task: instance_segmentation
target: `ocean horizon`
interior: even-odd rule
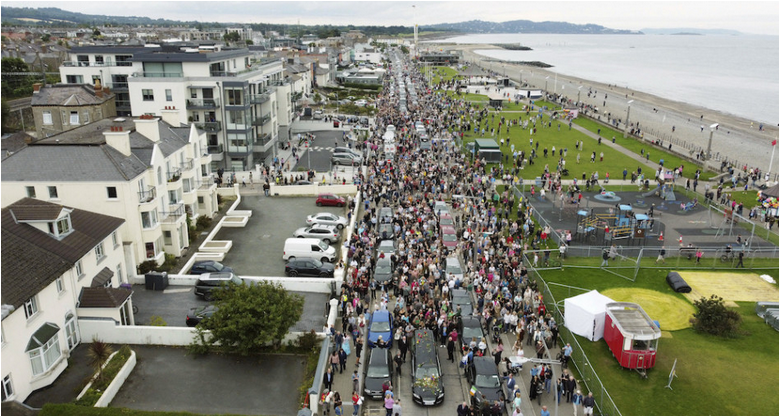
[[[779,124],[779,37],[767,35],[565,35],[539,34],[473,34],[432,41],[426,44],[448,43],[471,44],[514,44],[533,48],[529,51],[496,49],[474,51],[487,57],[507,61],[538,61],[554,66],[546,70],[597,82],[597,88],[610,84],[730,114],[766,124],[775,125]]]

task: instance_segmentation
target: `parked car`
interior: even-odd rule
[[[390,257],[385,257],[377,260],[373,276],[373,279],[379,284],[384,285],[388,285],[392,281],[393,277],[393,267],[392,262]]]
[[[425,406],[436,405],[444,401],[445,395],[441,367],[438,356],[438,349],[432,331],[428,330],[416,330],[414,333],[414,342],[412,350],[411,368],[413,398],[414,402]]]
[[[454,250],[457,246],[457,236],[454,227],[450,226],[446,226],[442,225],[441,228],[441,236],[443,245],[447,248]]]
[[[209,306],[194,307],[190,309],[186,317],[186,325],[189,327],[194,327],[200,323],[203,319],[211,317],[217,309],[214,305],[207,305]]]
[[[362,99],[355,101],[355,105],[362,107],[365,107],[367,105],[367,101],[363,99]]]
[[[321,225],[330,225],[335,226],[339,229],[342,229],[348,225],[348,221],[346,217],[341,216],[334,214],[326,212],[320,212],[315,214],[307,216],[306,221],[308,225],[320,224]]]
[[[336,226],[315,224],[309,227],[303,227],[296,230],[293,234],[294,237],[301,238],[318,238],[331,244],[337,242],[340,238],[340,232]]]
[[[308,258],[296,258],[289,261],[285,267],[285,272],[287,276],[295,277],[296,276],[307,276],[330,277],[334,276],[334,264],[326,262],[322,262],[316,259]]]
[[[230,283],[242,285],[243,281],[237,276],[231,272],[218,272],[216,273],[205,273],[199,276],[196,282],[194,292],[196,296],[202,297],[209,302],[213,299],[212,292],[214,289]]]
[[[298,180],[291,185],[312,185],[313,183],[311,181],[307,180]]]
[[[217,272],[233,272],[232,268],[224,265],[219,262],[212,260],[205,260],[203,261],[198,261],[194,262],[190,270],[189,274],[193,275],[206,273]]]
[[[473,363],[468,366],[467,371],[467,376],[469,384],[476,387],[478,391],[472,398],[473,404],[478,404],[482,395],[491,403],[495,401],[504,402],[504,396],[500,378],[498,374],[498,370],[492,358],[487,355],[482,357],[474,357]]]
[[[362,158],[351,153],[336,153],[332,155],[331,161],[333,165],[338,165],[357,166],[362,164]]]
[[[315,120],[320,120],[324,118],[324,116],[323,111],[319,110],[316,110],[313,114],[312,118]]]
[[[335,119],[334,121],[333,119],[333,127],[335,128],[339,128],[340,126],[340,121]]]
[[[345,206],[346,202],[344,198],[337,196],[333,194],[318,194],[316,201],[316,206],[337,206],[341,207]]]
[[[481,339],[484,335],[481,323],[479,319],[475,317],[463,317],[461,320],[461,326],[462,326],[460,334],[461,338],[462,346],[469,346],[471,341],[475,336],[477,344]]]
[[[378,347],[386,348],[390,348],[391,346],[393,331],[393,321],[391,313],[385,310],[379,310],[368,314],[368,344],[370,348],[375,348],[380,336],[385,344]]]
[[[369,350],[369,359],[364,381],[364,395],[368,396],[374,399],[382,399],[384,395],[382,388],[383,383],[391,379],[393,374],[391,349],[374,348]]]
[[[333,153],[336,154],[343,153],[352,154],[358,157],[362,157],[362,156],[361,152],[357,151],[357,150],[346,147],[336,147],[333,149]]]

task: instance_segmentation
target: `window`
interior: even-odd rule
[[[53,124],[51,111],[43,111],[43,124],[46,125],[51,125]]]
[[[32,336],[28,345],[27,350],[31,363],[33,375],[39,375],[51,369],[59,359],[61,355],[59,343],[59,327],[50,323],[46,323]]]
[[[112,187],[107,187],[107,195],[109,199],[116,199],[118,198],[117,194],[117,190],[116,187]]]
[[[116,230],[115,232],[113,232],[111,236],[112,240],[112,243],[115,248],[119,245],[119,243],[118,238]]]
[[[226,92],[227,97],[228,105],[242,105],[243,99],[242,101],[244,90],[242,89],[227,89]]]
[[[166,89],[165,92],[166,97],[166,101],[169,102],[173,101],[172,92],[172,90],[170,89]]]
[[[81,75],[67,75],[66,78],[66,83],[71,84],[83,84],[83,76]]]
[[[71,111],[70,114],[69,124],[74,125],[78,125],[79,123],[79,116],[78,111]]]
[[[143,102],[144,101],[154,101],[154,97],[153,90],[151,89],[142,89]]]
[[[119,282],[121,283],[125,282],[124,278],[122,274],[122,264],[118,264],[116,268],[118,279]]]
[[[82,265],[82,261],[80,260],[76,262],[75,267],[76,275],[77,273],[77,278],[80,278],[84,276]]]
[[[28,319],[34,315],[38,312],[37,301],[35,296],[25,301],[24,306],[25,315]]]
[[[163,238],[164,236],[164,245],[170,246],[171,244],[172,246],[172,235],[170,231],[164,231]]]
[[[55,281],[58,294],[59,294],[63,293],[65,289],[64,286],[62,277],[58,277]]]
[[[26,189],[27,197],[32,198],[36,198],[35,186],[27,186]]]
[[[2,401],[4,402],[11,398],[14,394],[12,381],[10,375],[8,375],[3,378],[2,383]]]
[[[56,223],[56,236],[63,236],[70,233],[71,229],[70,216],[65,217],[57,220]]]
[[[145,247],[146,255],[147,259],[151,259],[155,258],[157,252],[155,248],[155,243],[153,242],[145,242]]]
[[[103,246],[103,243],[99,243],[94,249],[94,252],[99,263],[105,256],[104,250]]]
[[[49,196],[50,199],[57,199],[58,197],[57,187],[55,186],[48,186]]]
[[[155,209],[151,211],[143,212],[141,214],[142,226],[144,229],[148,229],[153,228],[157,226],[157,213]]]

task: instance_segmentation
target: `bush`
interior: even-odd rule
[[[146,273],[157,270],[158,266],[156,261],[152,260],[147,260],[138,265],[137,270],[140,275],[146,274]]]
[[[303,349],[307,351],[312,351],[316,349],[320,340],[318,336],[313,329],[309,332],[303,334],[298,337],[296,342],[299,348]]]
[[[218,205],[221,205],[223,203],[224,199],[222,195],[221,194],[217,194],[217,201]]]
[[[694,328],[697,332],[710,334],[726,338],[738,336],[739,328],[742,320],[740,315],[737,311],[728,309],[725,305],[722,298],[713,294],[709,299],[703,297],[694,303],[697,311],[690,320]]]
[[[78,405],[93,406],[100,398],[102,394],[115,377],[121,368],[124,366],[131,354],[130,346],[124,345],[103,368],[101,373],[102,377],[96,378],[90,387],[82,398],[74,403]]]
[[[203,230],[209,228],[211,225],[212,221],[209,217],[205,215],[202,215],[197,218],[196,223],[197,230]]]
[[[150,318],[150,322],[149,325],[152,326],[158,326],[163,327],[167,326],[167,324],[165,320],[160,316],[155,315]]]

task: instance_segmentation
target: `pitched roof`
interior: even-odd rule
[[[71,268],[98,244],[103,241],[123,224],[123,219],[78,209],[74,209],[47,202],[29,198],[24,198],[3,209],[0,224],[2,231],[0,246],[3,278],[0,282],[0,290],[2,294],[2,304],[9,304],[17,308]],[[73,231],[62,239],[58,239],[29,224],[21,223],[14,220],[14,215],[34,217],[25,213],[45,212],[47,210],[62,210],[66,208],[72,210],[70,214]]]
[[[16,152],[20,149],[24,148],[29,143],[33,142],[35,139],[34,137],[24,132],[17,132],[3,138],[1,142],[0,148],[3,152],[3,158],[5,158],[7,153],[9,155]]]
[[[108,267],[105,267],[92,279],[91,284],[92,287],[103,287],[106,283],[110,281],[114,274]]]
[[[119,307],[132,295],[133,291],[127,288],[86,287],[83,287],[79,297],[79,308],[114,308]]]

